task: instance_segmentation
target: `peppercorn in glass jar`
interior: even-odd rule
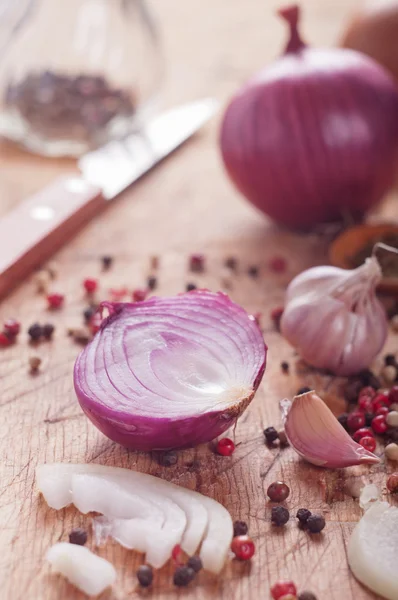
[[[24,0],[24,9],[21,13],[21,2],[15,2],[15,16],[12,21],[8,10],[8,41],[0,49],[0,134],[38,153],[54,156],[76,156],[113,138],[122,136],[138,126],[152,105],[161,81],[162,64],[157,35],[143,0]]]

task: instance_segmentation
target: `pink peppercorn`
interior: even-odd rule
[[[372,399],[372,403],[373,411],[375,411],[382,406],[388,406],[390,403],[388,395],[384,393],[379,393]]]
[[[347,424],[348,428],[352,431],[355,431],[365,426],[365,417],[363,413],[358,411],[354,412],[350,413],[347,418]]]
[[[361,438],[369,436],[374,437],[374,434],[372,430],[368,428],[364,427],[357,430],[353,435],[353,439],[357,442],[359,442]]]
[[[370,386],[366,386],[361,389],[359,393],[359,397],[365,395],[372,399],[376,394],[376,391]]]
[[[51,309],[57,309],[61,308],[64,302],[64,295],[57,293],[52,293],[47,296],[48,307]]]
[[[389,408],[386,406],[381,406],[376,410],[375,414],[376,416],[381,415],[385,415],[389,413]]]
[[[374,432],[378,434],[382,434],[386,432],[388,427],[387,427],[385,415],[379,415],[375,417],[374,417],[371,423],[371,426]]]
[[[286,270],[287,266],[287,262],[284,257],[278,256],[274,256],[276,257],[271,258],[269,262],[269,267],[272,272],[277,273],[284,273]]]
[[[295,585],[292,581],[280,581],[275,584],[271,589],[271,595],[274,600],[280,600],[285,596],[289,594],[296,596],[297,594],[297,589]]]
[[[193,272],[203,272],[204,270],[205,263],[205,259],[203,254],[192,254],[190,257],[189,262],[190,270]]]
[[[147,295],[147,290],[139,289],[137,289],[133,291],[132,298],[134,302],[139,302],[144,301]]]
[[[243,561],[251,559],[255,552],[255,546],[253,542],[249,536],[245,535],[241,535],[233,538],[231,545],[231,549],[232,551],[238,559]]]
[[[367,395],[363,395],[359,397],[358,402],[358,408],[360,411],[367,412],[373,412],[371,397]]]
[[[97,280],[92,278],[88,278],[84,280],[83,285],[87,294],[92,294],[97,290],[98,284]]]
[[[14,337],[18,335],[20,331],[21,325],[17,320],[13,319],[7,319],[4,323],[4,333],[10,337]]]
[[[0,333],[0,347],[5,347],[9,346],[12,342],[12,341],[5,333],[1,332]]]
[[[376,441],[373,436],[364,436],[359,440],[359,444],[367,450],[373,453],[376,447]]]
[[[235,445],[233,441],[231,439],[227,438],[222,438],[224,439],[219,440],[216,446],[216,449],[217,453],[223,456],[231,456],[235,449]]]
[[[398,386],[393,386],[390,391],[389,394],[389,404],[398,403]]]

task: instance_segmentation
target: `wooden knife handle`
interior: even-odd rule
[[[80,227],[97,213],[105,206],[106,202],[101,193],[100,189],[90,184],[80,177],[71,175],[56,180],[34,195],[20,203],[16,208],[0,219],[0,297],[5,295],[35,268],[46,260],[69,239],[75,234]]]

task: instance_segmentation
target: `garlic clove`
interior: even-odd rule
[[[312,464],[328,468],[339,468],[363,464],[375,464],[381,462],[378,457],[355,442],[344,429],[330,410],[314,391],[312,391],[295,397],[288,412],[286,400],[282,401],[281,406],[284,417],[285,432],[291,445],[300,456]]]
[[[398,594],[397,560],[398,550],[398,508],[391,506],[386,502],[375,501],[365,513],[355,528],[348,544],[347,552],[349,565],[355,577],[364,585],[379,595],[389,600],[397,600]]]

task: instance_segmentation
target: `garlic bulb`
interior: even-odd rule
[[[387,335],[388,327],[387,318],[383,307],[376,296],[375,289],[381,278],[381,270],[376,257],[370,257],[359,269],[347,270],[329,266],[311,268],[298,275],[290,284],[287,289],[284,312],[281,321],[281,333],[298,351],[306,362],[315,367],[325,369],[337,375],[344,376],[354,374],[369,366],[384,345]]]

